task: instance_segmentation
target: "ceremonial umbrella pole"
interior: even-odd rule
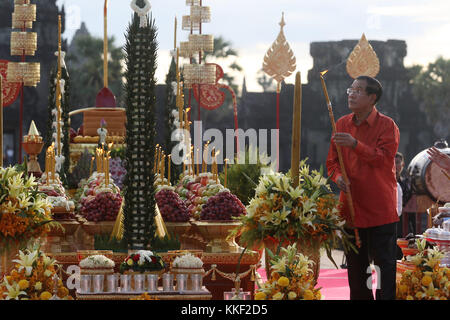
[[[0,149],[1,153],[0,162],[0,167],[3,167],[3,87],[2,83],[3,79],[2,75],[0,75]]]
[[[57,70],[56,87],[56,91],[55,96],[56,96],[57,118],[56,116],[57,124],[57,142],[56,140],[57,146],[57,156],[60,157],[61,155],[61,97],[61,42],[61,14],[58,17],[58,51]]]
[[[96,107],[116,107],[116,99],[112,91],[108,87],[109,83],[108,82],[108,35],[107,31],[108,25],[108,20],[107,16],[108,10],[108,0],[105,0],[104,2],[103,19],[104,17],[103,48],[103,77],[104,87],[97,93],[96,100]]]
[[[302,102],[302,98],[301,81],[300,72],[297,72],[295,80],[294,99],[293,111],[292,130],[291,160],[291,170],[292,184],[294,188],[298,187],[299,183],[299,167],[300,157],[301,135],[301,122]]]
[[[342,156],[341,150],[339,145],[336,145],[336,148],[338,156],[341,172],[345,183],[349,189],[347,191],[346,196],[348,203],[351,216],[352,223],[354,226],[355,216],[353,202],[350,188],[349,184],[349,180],[346,172],[345,167]],[[324,70],[326,71],[321,72],[320,75],[322,85],[327,104],[331,123],[332,127],[333,136],[336,132],[336,126],[334,117],[331,103],[328,94],[324,78],[323,77],[329,70]],[[354,227],[355,238],[357,247],[361,247],[361,241],[360,241],[358,229]]]

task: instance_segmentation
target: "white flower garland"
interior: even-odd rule
[[[79,266],[82,268],[91,268],[89,269],[96,268],[114,268],[115,264],[114,261],[102,255],[94,255],[86,258],[80,261]]]
[[[133,11],[137,13],[140,18],[140,27],[142,28],[147,26],[147,22],[146,15],[151,9],[151,6],[149,1],[148,0],[144,0],[145,4],[143,8],[141,8],[136,4],[137,0],[132,0],[131,5],[130,5]]]
[[[174,261],[173,260],[173,265],[177,268],[202,268],[203,264],[202,260],[199,258],[189,253],[186,254],[180,257],[176,257]]]

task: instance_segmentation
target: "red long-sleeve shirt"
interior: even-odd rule
[[[392,119],[380,113],[374,108],[369,117],[358,126],[354,125],[354,113],[341,117],[336,123],[337,132],[348,132],[359,141],[354,149],[347,147],[340,147],[346,172],[349,179],[355,214],[355,220],[353,225],[345,192],[340,192],[340,200],[342,204],[341,214],[347,221],[349,225],[359,228],[373,227],[398,221],[397,208],[397,185],[395,173],[395,155],[397,151],[399,142],[399,129]],[[333,173],[332,180],[336,182],[338,177],[342,175],[335,143],[331,142],[326,163],[329,176]]]

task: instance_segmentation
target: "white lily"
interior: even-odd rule
[[[303,189],[299,186],[294,189],[290,185],[288,193],[293,200],[294,198],[294,200],[298,198],[304,193],[304,189]]]
[[[6,296],[6,300],[19,300],[19,296],[22,295],[26,295],[26,292],[21,290],[18,283],[12,284],[10,285],[6,278],[5,279],[5,284],[8,291],[7,294],[5,291],[4,295]]]
[[[23,189],[23,187],[22,174],[18,174],[9,178],[8,179],[8,186],[9,196],[12,198],[18,198],[21,193],[22,193]]]
[[[277,211],[272,213],[271,222],[275,225],[279,225],[283,222],[288,222],[288,217],[290,213],[291,212],[287,211],[283,208],[283,210],[281,211]]]
[[[27,276],[31,276],[33,266],[32,266],[35,261],[37,257],[38,253],[37,251],[30,252],[27,254],[20,250],[19,253],[19,259],[12,260],[14,261],[12,262],[17,262],[20,266],[18,270],[19,272],[23,269],[25,269],[25,275]]]
[[[46,268],[51,265],[54,264],[55,260],[45,255],[43,255],[43,258],[44,268]]]
[[[310,212],[316,212],[316,202],[310,199],[307,199],[306,201],[302,203],[303,205],[303,214]]]
[[[284,273],[286,270],[287,258],[284,256],[283,256],[276,262],[272,260],[271,262],[273,263],[272,267],[272,271],[274,271],[280,273]]]

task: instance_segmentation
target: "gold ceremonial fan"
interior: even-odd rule
[[[264,58],[263,66],[263,70],[271,77],[275,79],[278,83],[280,85],[284,78],[288,77],[295,71],[296,65],[296,60],[294,55],[286,39],[284,34],[283,29],[285,25],[284,18],[284,12],[280,23],[281,29],[277,38],[274,42],[271,47],[267,52]]]
[[[347,60],[346,70],[350,77],[355,78],[359,76],[364,75],[374,77],[378,74],[380,69],[380,65],[379,60],[376,53],[366,38],[364,33],[358,43],[350,54]]]

